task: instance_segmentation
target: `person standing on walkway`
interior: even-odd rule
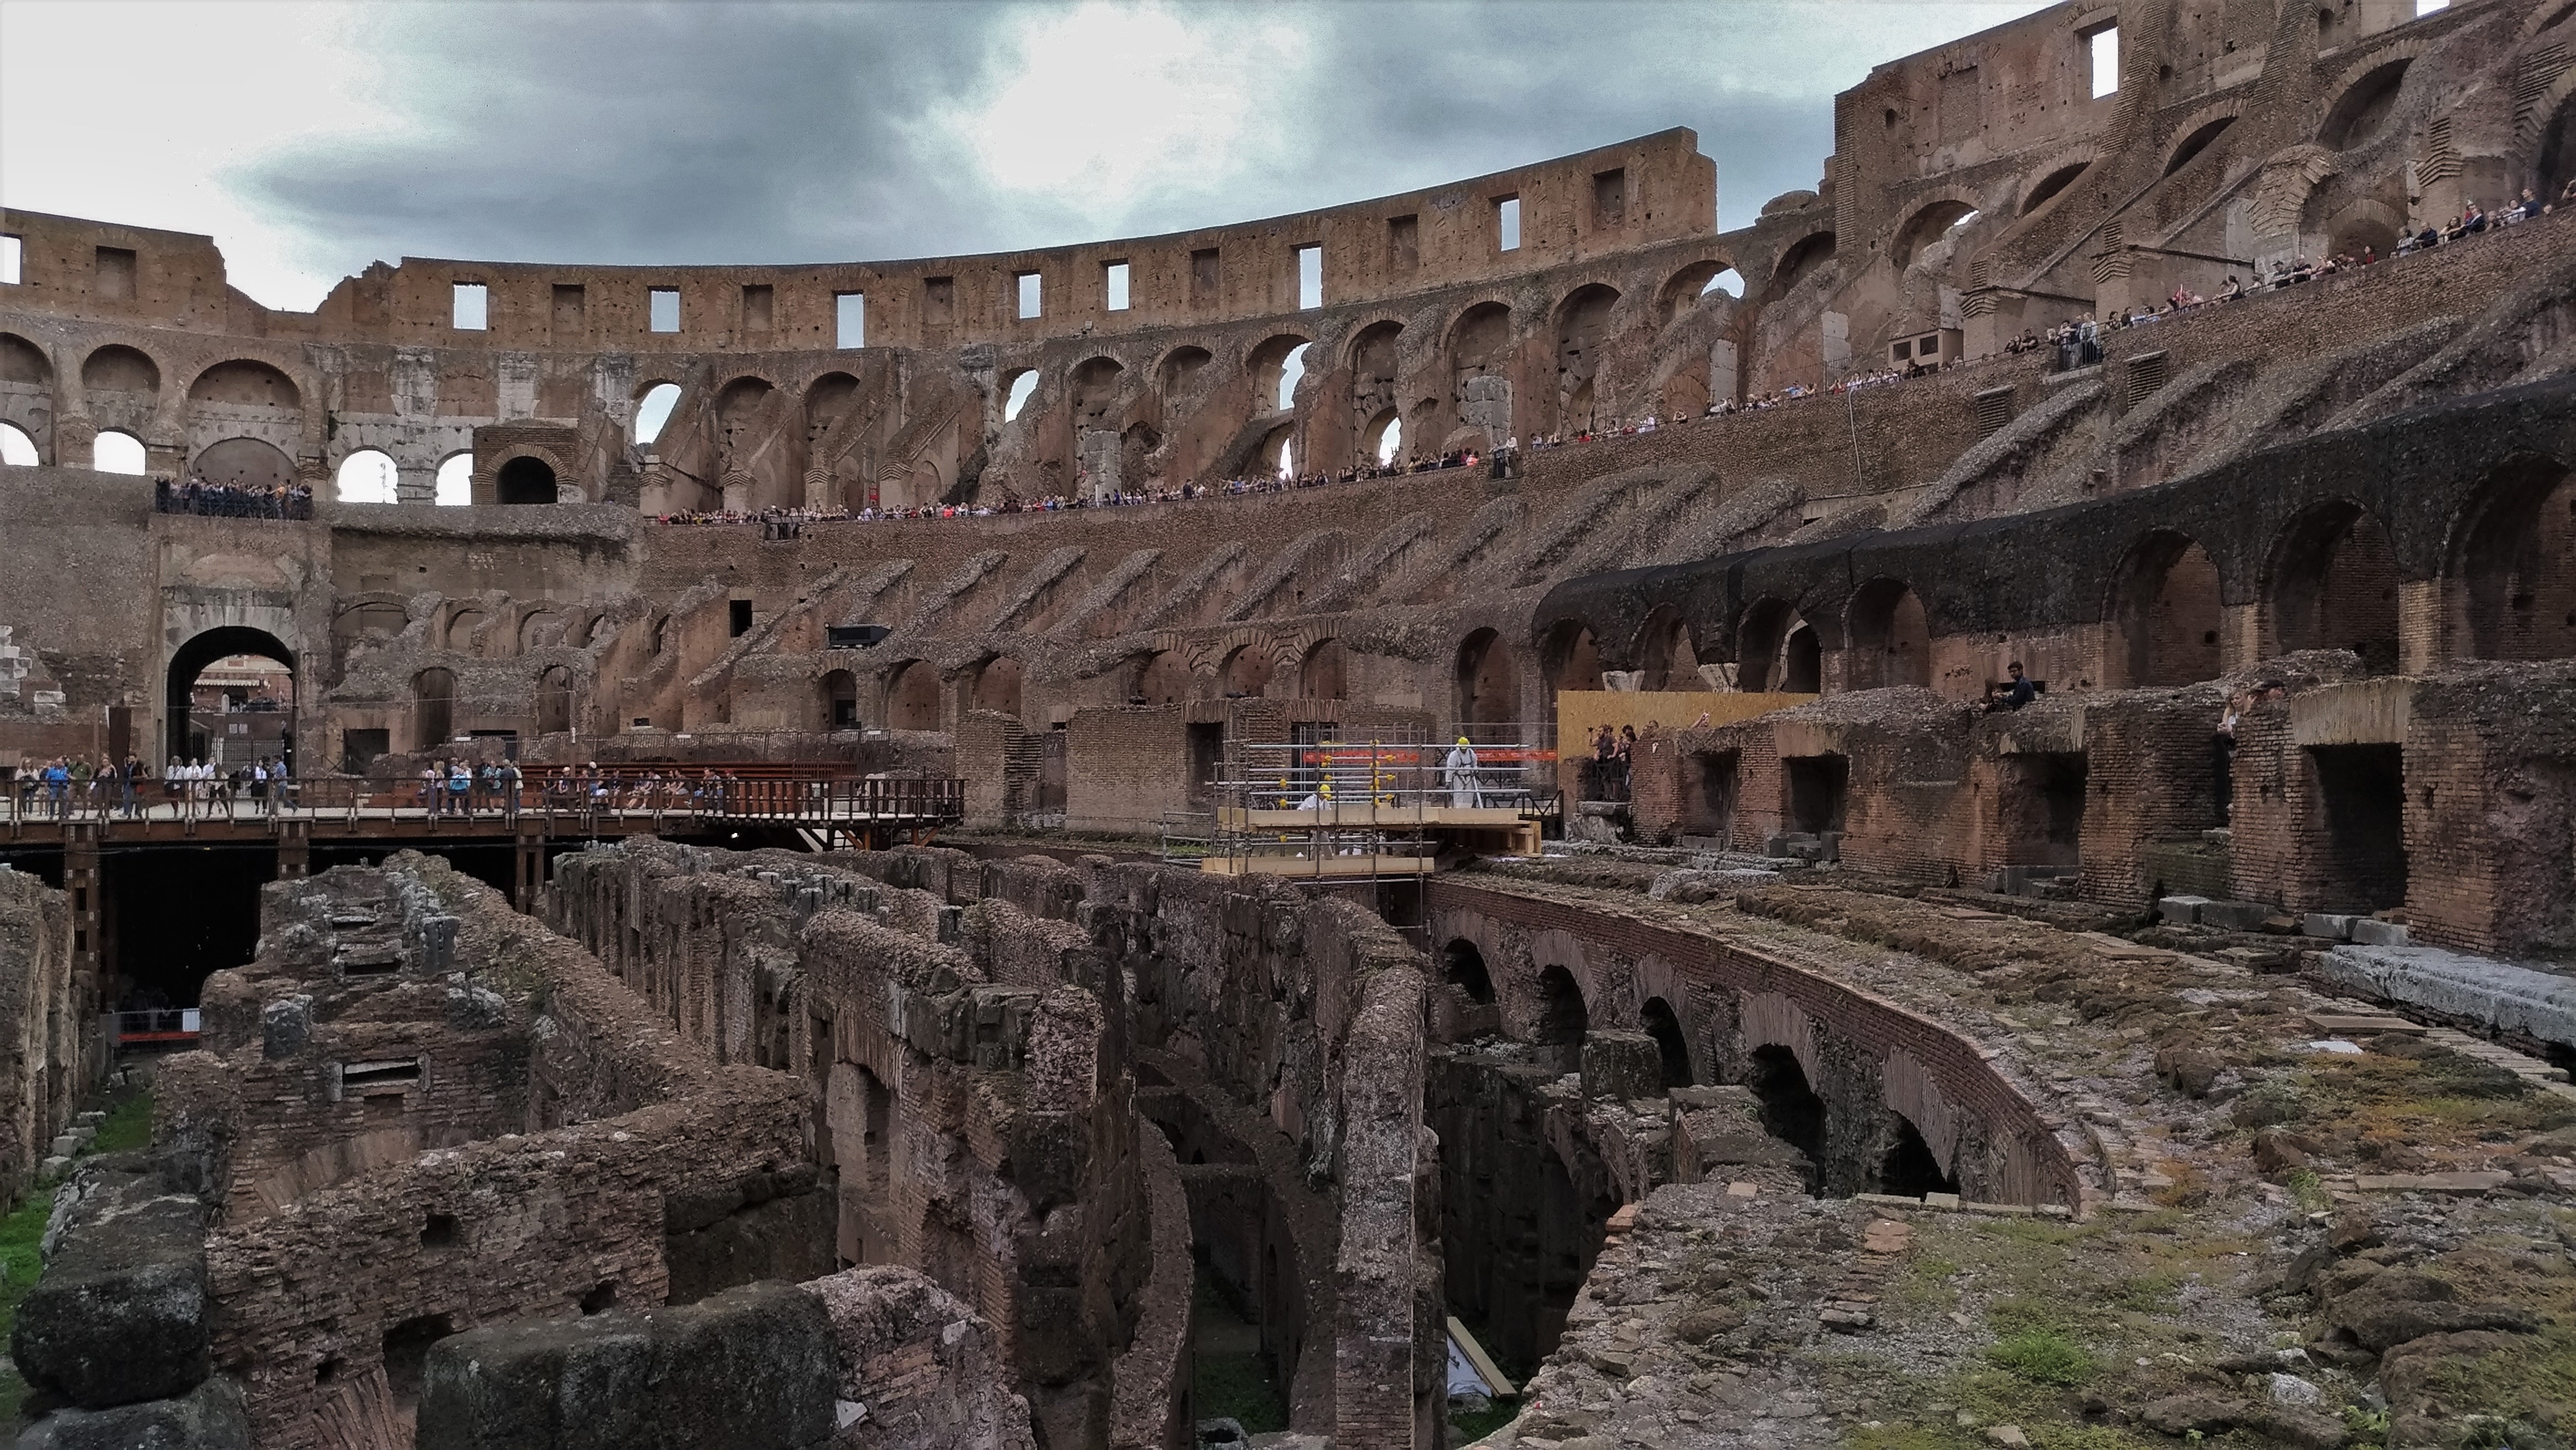
[[[1461,735],[1443,760],[1443,778],[1450,795],[1450,804],[1455,808],[1474,809],[1479,804],[1477,755],[1467,737]]]

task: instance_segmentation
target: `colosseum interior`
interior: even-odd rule
[[[345,279],[309,314],[251,302],[211,238],[11,209],[0,223],[0,1154],[11,1430],[55,1450],[682,1450],[1324,1450],[2576,1445],[2576,96],[2572,0],[2073,0],[1882,66],[1837,98],[1822,179],[1718,230],[1715,165],[1681,128],[1402,195],[1172,235],[878,265],[595,267],[404,258]]]

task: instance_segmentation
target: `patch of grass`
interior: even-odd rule
[[[1515,1402],[1495,1402],[1482,1412],[1454,1413],[1448,1417],[1456,1443],[1465,1444],[1490,1434],[1513,1422],[1519,1415],[1519,1405]]]
[[[41,1270],[39,1244],[50,1217],[53,1195],[49,1190],[30,1191],[5,1218],[0,1218],[0,1268],[5,1268],[5,1282],[0,1282],[0,1347],[6,1347],[17,1307],[33,1287]],[[30,1388],[12,1365],[0,1372],[0,1431],[11,1430],[20,1424],[22,1406]]]
[[[1986,1351],[1989,1361],[2033,1383],[2061,1387],[2077,1386],[2092,1377],[2099,1367],[2089,1351],[2064,1334],[2048,1329],[2025,1329],[2002,1338]]]
[[[2315,1173],[2310,1169],[2303,1167],[2294,1170],[2289,1176],[2286,1187],[2303,1211],[2312,1213],[2326,1211],[2332,1207],[2332,1199]]]
[[[1288,1429],[1288,1409],[1273,1387],[1258,1353],[1226,1354],[1198,1353],[1194,1365],[1193,1409],[1200,1419],[1229,1418],[1236,1420],[1249,1435]]]
[[[2156,1314],[2172,1309],[2180,1290],[2182,1279],[2179,1273],[2170,1270],[2131,1276],[2115,1286],[2110,1297],[2122,1308],[2134,1312]]]
[[[90,1152],[99,1153],[126,1151],[148,1147],[151,1140],[153,1101],[148,1093],[136,1092],[115,1102],[99,1125],[97,1135],[90,1147]]]

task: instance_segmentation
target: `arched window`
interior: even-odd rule
[[[94,440],[93,465],[97,471],[140,476],[148,471],[144,444],[133,435],[119,431],[101,431]]]
[[[397,467],[390,456],[378,450],[364,449],[352,453],[344,459],[336,473],[337,499],[343,503],[391,503],[397,501]]]
[[[660,382],[652,385],[641,396],[634,423],[634,440],[639,446],[655,443],[683,391],[676,383]]]
[[[1276,462],[1277,475],[1283,480],[1292,479],[1294,475],[1294,437],[1287,437],[1282,440]]]
[[[473,501],[472,490],[473,456],[469,453],[458,453],[442,461],[437,472],[435,502],[440,505],[470,505]]]
[[[1743,278],[1738,271],[1730,267],[1713,275],[1702,287],[1699,295],[1704,297],[1712,293],[1721,293],[1730,297],[1739,299],[1743,296],[1744,288]]]
[[[553,468],[543,460],[532,456],[512,458],[502,466],[496,479],[497,502],[507,505],[550,504],[557,500],[557,480]]]
[[[1664,1086],[1668,1089],[1693,1086],[1694,1079],[1685,1032],[1671,1004],[1661,996],[1648,999],[1641,1011],[1643,1026],[1657,1044]]]
[[[1004,421],[1013,421],[1019,417],[1033,394],[1039,380],[1039,375],[1034,369],[1018,371],[1008,382],[1003,414]]]
[[[24,467],[38,466],[39,458],[33,439],[24,431],[11,424],[0,423],[0,465]]]
[[[1491,1003],[1496,997],[1489,973],[1478,947],[1471,941],[1460,937],[1448,943],[1442,954],[1444,982],[1461,989],[1471,1001],[1480,1004]]]
[[[1391,408],[1386,414],[1374,452],[1377,462],[1382,466],[1391,464],[1401,449],[1403,428],[1401,417]]]

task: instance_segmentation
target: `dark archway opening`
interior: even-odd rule
[[[214,712],[246,714],[271,714],[271,723],[283,722],[276,740],[276,756],[294,768],[296,663],[294,652],[267,631],[238,626],[211,629],[187,641],[172,657],[166,681],[164,759],[179,755],[193,759],[214,755],[215,724],[225,724],[224,739],[230,739],[229,723],[252,724],[251,720],[219,721]],[[212,666],[235,657],[272,661],[284,668],[285,695],[245,696],[237,703],[228,696],[221,705],[207,700],[208,719],[196,720],[198,679]],[[267,712],[249,708],[265,701]]]
[[[541,459],[522,455],[503,464],[496,478],[496,496],[499,503],[505,505],[551,504],[557,500],[557,479],[554,469]]]
[[[1685,1033],[1672,1006],[1664,997],[1654,997],[1645,1002],[1641,1015],[1644,1028],[1657,1044],[1664,1086],[1668,1089],[1693,1086],[1694,1077]]]
[[[1861,588],[1852,605],[1852,653],[1849,672],[1851,689],[1864,689],[1907,685],[1928,687],[1930,680],[1930,637],[1924,608],[1918,596],[1902,581],[1878,578]]]
[[[834,731],[856,729],[860,724],[857,680],[853,672],[846,670],[836,670],[825,673],[822,683],[827,728]]]
[[[2276,653],[2308,649],[2349,649],[2359,655],[2368,674],[2394,674],[2398,663],[2398,568],[2387,531],[2375,517],[2352,503],[2332,503],[2310,511],[2286,527],[2273,557],[2271,608]]]
[[[1780,690],[1788,693],[1821,694],[1821,641],[1814,628],[1801,624],[1789,634],[1783,646]]]
[[[537,731],[540,735],[569,732],[572,725],[573,692],[568,669],[561,666],[547,668],[540,678],[536,698]]]
[[[2535,660],[2576,656],[2576,477],[2550,459],[2526,459],[2507,466],[2489,486],[2454,567],[2463,585],[2469,653],[2477,658]]]
[[[1455,668],[1457,720],[1461,726],[1511,724],[1517,717],[1516,689],[1509,650],[1502,645],[1496,630],[1480,629],[1470,634],[1460,645]]]
[[[1841,755],[1784,758],[1783,767],[1787,786],[1790,828],[1795,833],[1811,835],[1843,831],[1845,824],[1849,771],[1849,757]]]
[[[1489,973],[1480,951],[1473,942],[1460,938],[1451,941],[1444,949],[1442,957],[1443,981],[1461,989],[1473,1003],[1486,1004],[1495,1001],[1495,993]]]
[[[2122,566],[2112,613],[2117,636],[2104,649],[2113,687],[2182,685],[2218,677],[2222,661],[2220,577],[2203,546],[2178,533],[2160,532],[2139,543]]]
[[[2235,122],[2235,116],[2222,116],[2196,129],[2177,146],[2164,169],[2164,175],[2169,176],[2179,171],[2195,159]]]
[[[1768,1044],[1752,1051],[1745,1080],[1757,1101],[1764,1131],[1798,1149],[1809,1161],[1808,1179],[1811,1193],[1819,1180],[1826,1136],[1826,1106],[1813,1090],[1803,1068],[1789,1047]]]
[[[1895,1126],[1894,1139],[1883,1160],[1879,1175],[1879,1192],[1906,1197],[1920,1197],[1930,1193],[1957,1194],[1960,1190],[1957,1178],[1943,1170],[1935,1154],[1914,1124],[1900,1114],[1892,1114]]]
[[[116,975],[103,989],[119,1011],[198,1006],[203,982],[214,971],[242,966],[254,957],[259,930],[258,893],[276,875],[276,852],[266,847],[171,849],[160,848],[102,852],[100,886],[106,918],[104,959]]]
[[[2403,747],[2395,744],[2312,746],[2308,751],[2324,831],[2316,872],[2323,909],[2371,912],[2406,904],[2408,869],[2403,827],[2404,801]]]
[[[1580,988],[1569,970],[1561,966],[1551,966],[1542,971],[1539,978],[1540,1009],[1536,1040],[1543,1045],[1579,1047],[1588,1031],[1588,1010]]]

